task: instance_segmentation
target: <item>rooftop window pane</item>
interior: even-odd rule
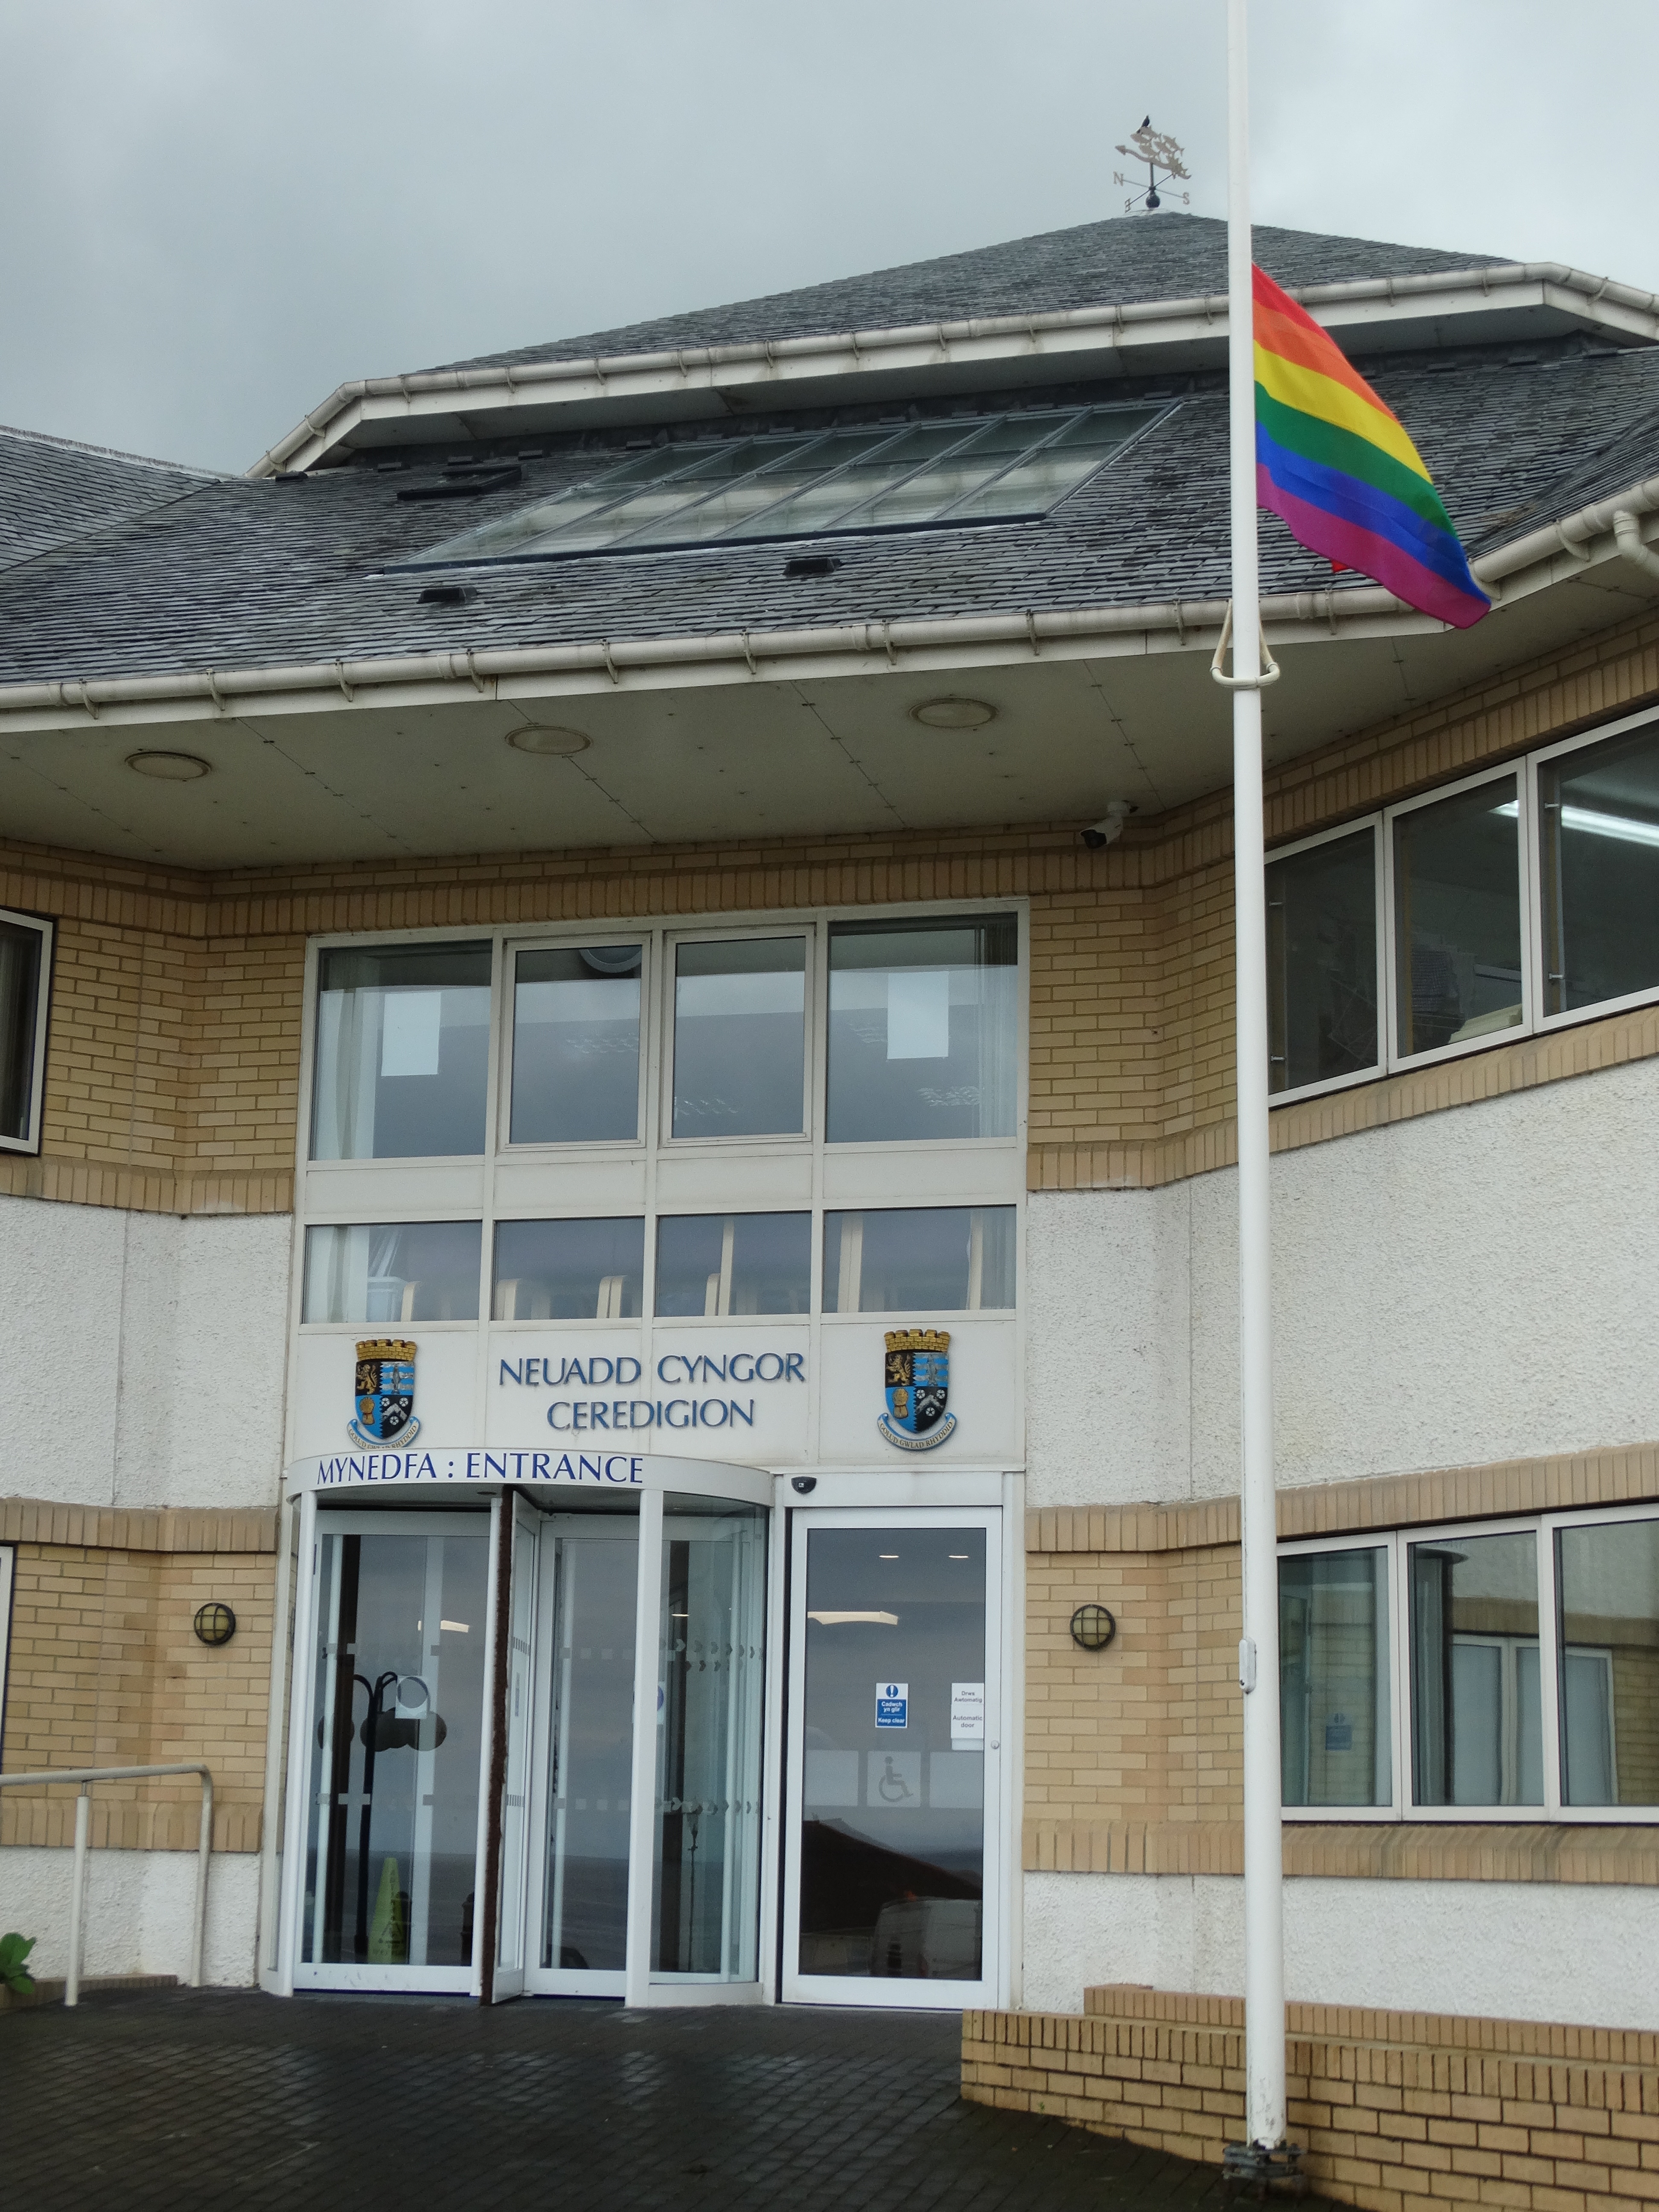
[[[1162,411],[1158,407],[1125,406],[960,417],[908,426],[888,424],[671,445],[604,469],[567,492],[456,536],[418,557],[414,565],[541,556],[600,550],[805,536],[831,529],[870,530],[1042,514],[1105,463],[1121,445]]]

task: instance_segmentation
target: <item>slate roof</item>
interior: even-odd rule
[[[1168,213],[1084,224],[991,246],[726,305],[446,364],[448,368],[495,367],[901,327],[927,323],[1197,296],[1225,291],[1226,223],[1219,219]],[[1286,287],[1504,264],[1507,257],[1457,252],[1262,226],[1252,233],[1255,260]]]
[[[541,498],[608,466],[642,434],[591,432],[540,441],[519,486],[474,498],[410,504],[397,490],[441,478],[445,449],[403,448],[392,468],[371,453],[300,481],[211,479],[177,471],[141,479],[165,491],[141,511],[0,574],[0,682],[66,679],[621,638],[1225,596],[1227,575],[1226,425],[1223,380],[1215,375],[1031,396],[1042,406],[1065,398],[1167,401],[1158,422],[1044,520],[809,540],[843,564],[828,577],[786,580],[787,544],[737,544],[670,551],[586,555],[461,571],[477,597],[462,607],[422,605],[420,591],[455,574],[397,566],[476,523]],[[1595,348],[1577,336],[1520,349],[1469,349],[1359,362],[1412,431],[1473,553],[1497,544],[1659,470],[1659,350]],[[1264,590],[1325,589],[1331,572],[1263,517]],[[741,434],[736,423],[675,428],[675,439]],[[827,417],[769,417],[775,428]]]
[[[0,569],[62,546],[87,533],[124,522],[222,478],[216,472],[186,467],[0,425]]]

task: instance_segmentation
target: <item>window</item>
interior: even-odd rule
[[[1413,1795],[1416,1806],[1543,1804],[1538,1587],[1535,1535],[1529,1530],[1513,1534],[1454,1536],[1408,1546],[1412,1681]]]
[[[1159,407],[1105,407],[1043,410],[928,423],[866,426],[671,443],[617,463],[565,492],[447,539],[410,565],[544,558],[564,555],[1042,517],[1164,411]]]
[[[0,911],[0,1149],[39,1152],[46,1037],[47,988],[53,926],[48,921]]]
[[[1282,1548],[1279,1566],[1283,1801],[1288,1811],[1324,1817],[1468,1818],[1609,1819],[1634,1806],[1659,1819],[1659,1510],[1581,1510],[1521,1524],[1478,1524]]]
[[[660,1317],[806,1314],[810,1308],[811,1218],[807,1212],[666,1217],[658,1222],[654,1311]]]
[[[642,945],[630,944],[524,950],[515,956],[510,1139],[515,1144],[637,1139],[639,1127]]]
[[[1388,1553],[1382,1547],[1365,1547],[1285,1558],[1279,1574],[1281,1733],[1285,1803],[1300,1806],[1387,1806],[1392,1802]]]
[[[833,1212],[825,1216],[822,1304],[825,1313],[926,1313],[1012,1309],[1015,1286],[1015,1208],[1009,1206]]]
[[[9,1639],[9,1625],[15,1553],[15,1547],[0,1546],[0,1743],[3,1743]]]
[[[502,1222],[496,1226],[493,1312],[495,1320],[617,1320],[639,1317],[643,1307],[644,1221],[635,1218]]]
[[[1270,1092],[1286,1091],[1378,1070],[1380,1064],[1376,827],[1370,824],[1356,832],[1319,842],[1270,862],[1267,872]]]
[[[1650,723],[1620,736],[1545,757],[1538,769],[1540,899],[1543,928],[1545,1014],[1558,1015],[1659,988],[1659,730]]]
[[[307,1231],[302,1317],[306,1322],[388,1324],[478,1319],[482,1228],[477,1221],[313,1226]]]
[[[826,1135],[830,1142],[1009,1137],[1015,1129],[1017,1036],[1017,920],[1009,915],[945,921],[837,923],[830,931]]]
[[[483,1152],[490,1018],[491,945],[487,943],[324,951],[319,972],[312,1157],[322,1161],[475,1154]]]
[[[1267,867],[1270,1091],[1279,1101],[1355,1081],[1659,997],[1659,717],[1652,712],[1537,753],[1516,769],[1479,777],[1269,854]]]
[[[1402,1060],[1520,1026],[1524,1017],[1520,882],[1521,844],[1516,780],[1512,775],[1486,781],[1438,801],[1396,811],[1394,817],[1395,960],[1398,1052]]]
[[[679,944],[676,954],[674,1015],[672,1133],[676,1138],[763,1136],[802,1133],[805,1124],[805,939],[794,936]]]

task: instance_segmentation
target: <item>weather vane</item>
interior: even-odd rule
[[[1149,114],[1127,143],[1117,144],[1115,150],[1138,162],[1145,161],[1148,170],[1148,189],[1143,198],[1138,195],[1126,201],[1124,213],[1132,214],[1140,208],[1148,212],[1157,211],[1163,204],[1158,188],[1162,171],[1162,181],[1191,179],[1183,161],[1184,149],[1168,134],[1153,130]],[[1129,181],[1123,172],[1114,172],[1114,182],[1121,187]],[[1190,206],[1191,193],[1180,194],[1181,205]]]

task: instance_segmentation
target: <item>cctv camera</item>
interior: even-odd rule
[[[1081,841],[1090,850],[1099,850],[1114,843],[1121,836],[1127,817],[1137,811],[1133,803],[1118,800],[1109,803],[1103,818],[1081,830]]]

